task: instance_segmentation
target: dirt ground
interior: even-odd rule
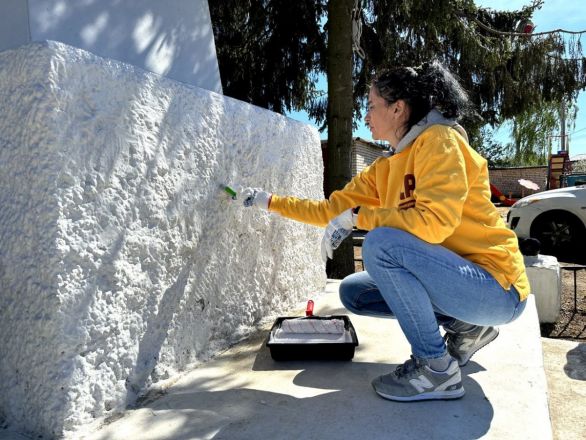
[[[583,342],[586,341],[586,270],[580,270],[576,272],[576,305],[574,302],[574,271],[561,270],[562,281],[561,304],[561,311],[557,322],[550,324],[541,324],[541,336],[549,338],[570,340]],[[354,247],[355,265],[355,271],[363,271],[361,257],[361,247]],[[508,211],[508,207],[498,207],[500,214],[505,219]],[[573,264],[562,262],[560,260],[560,266],[572,266]]]
[[[574,275],[572,271],[561,270],[562,279],[561,312],[557,322],[552,324],[541,324],[541,335],[544,337],[586,342],[586,270],[576,271],[576,309],[574,303]],[[560,263],[560,266],[569,265],[565,263]]]

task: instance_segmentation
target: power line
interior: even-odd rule
[[[579,132],[586,130],[586,127],[575,131],[569,134],[572,135]]]

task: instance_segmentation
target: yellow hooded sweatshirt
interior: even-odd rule
[[[442,245],[491,273],[504,289],[509,290],[511,285],[515,286],[522,300],[526,299],[530,290],[523,259],[515,233],[508,229],[490,199],[487,161],[473,150],[457,130],[445,125],[432,125],[421,133],[412,144],[391,157],[381,157],[355,177],[341,190],[333,192],[328,200],[318,201],[273,195],[268,209],[285,217],[317,226],[326,226],[329,221],[347,209],[360,206],[356,227],[368,231],[382,226],[400,229],[410,233],[429,243]]]

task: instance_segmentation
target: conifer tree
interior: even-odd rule
[[[326,38],[319,21],[326,15],[326,1],[300,0],[291,1],[279,0],[209,0],[209,5],[222,84],[224,94],[280,113],[307,107],[311,98],[320,94],[316,89],[317,75],[325,70],[325,58]]]
[[[534,12],[544,4],[543,0],[537,0],[518,11],[507,12],[478,8],[472,0],[367,0],[365,4],[365,25],[369,41],[364,41],[367,59],[359,62],[355,91],[358,98],[365,96],[367,84],[373,72],[386,66],[401,65],[416,65],[432,58],[438,58],[457,75],[474,102],[477,114],[469,116],[464,122],[474,143],[483,124],[496,125],[532,110],[537,112],[544,103],[571,102],[586,85],[586,67],[579,38],[582,32],[549,32],[539,33],[525,32]],[[369,46],[376,52],[369,54]]]
[[[530,32],[529,26],[532,15],[545,2],[537,0],[518,11],[503,12],[477,7],[473,0],[299,0],[209,0],[224,94],[280,112],[304,108],[327,132],[333,148],[346,149],[351,145],[352,126],[338,121],[361,118],[371,77],[382,69],[399,65],[417,65],[436,57],[457,75],[475,105],[476,112],[467,116],[463,122],[469,133],[472,145],[482,145],[482,126],[488,124],[494,127],[518,115],[526,119],[543,108],[573,101],[586,84],[586,66],[580,42],[581,32],[558,31],[539,33]],[[347,47],[347,35],[331,32],[330,26],[345,21],[344,28],[348,32],[352,17],[351,2],[362,29],[360,40],[355,42],[366,52],[364,58],[354,55],[343,69],[352,69],[353,107],[332,114],[328,101],[343,102],[349,87],[334,86],[331,82],[341,75],[350,78],[347,73],[330,71],[341,64],[327,59],[331,48],[342,43],[327,38],[343,38]],[[327,193],[340,188],[349,179],[350,154],[341,150],[326,166]],[[351,265],[351,247],[347,247],[334,261],[335,276],[342,277]],[[317,75],[328,72],[329,96],[321,96],[315,85]]]

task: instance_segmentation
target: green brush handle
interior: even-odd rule
[[[237,198],[237,194],[233,189],[228,186],[224,186],[224,191],[229,195],[230,195],[233,200],[236,200]]]

